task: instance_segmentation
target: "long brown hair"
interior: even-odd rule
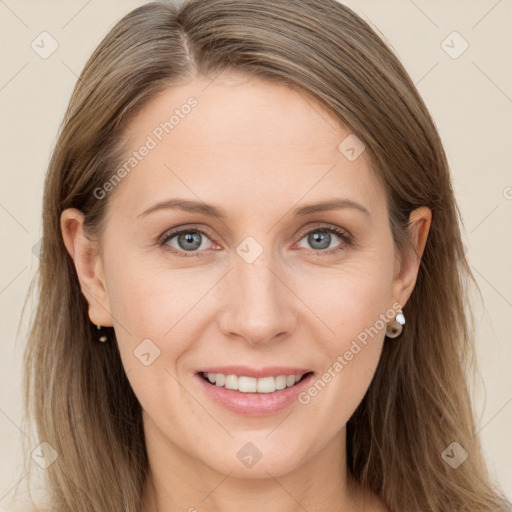
[[[433,120],[404,67],[375,31],[349,8],[333,0],[191,0],[180,3],[152,2],[127,13],[108,33],[87,62],[77,82],[59,132],[46,177],[43,207],[43,234],[36,288],[38,300],[25,354],[25,415],[34,418],[39,440],[48,443],[59,456],[45,471],[52,509],[56,512],[138,512],[148,467],[140,405],[126,377],[112,327],[107,330],[112,343],[96,343],[97,331],[90,321],[73,264],[65,248],[60,229],[60,214],[67,207],[79,208],[85,215],[85,226],[91,236],[99,237],[109,196],[99,201],[93,192],[109,180],[125,149],[123,131],[136,113],[159,92],[200,75],[213,78],[222,71],[234,71],[295,87],[320,101],[365,144],[375,172],[385,187],[395,249],[403,262],[410,249],[407,227],[410,211],[425,204],[434,213],[415,288],[403,311],[408,321],[399,342],[386,342],[373,381],[347,426],[347,460],[349,470],[360,483],[383,497],[391,511],[497,512],[511,506],[490,481],[475,428],[466,375],[474,366],[472,317],[467,297],[470,285],[478,287],[468,265],[461,240],[461,219],[454,197],[446,156]],[[441,455],[455,441],[470,455],[456,470]]]

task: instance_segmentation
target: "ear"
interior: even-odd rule
[[[402,269],[397,259],[395,265],[395,278],[392,285],[393,296],[402,307],[406,304],[414,288],[417,278],[419,268],[430,228],[432,217],[432,212],[427,206],[421,206],[411,212],[409,219],[409,225],[410,241],[414,248],[414,253],[408,255],[407,260],[403,262]]]
[[[101,259],[96,242],[88,239],[83,230],[84,214],[79,210],[72,207],[63,211],[61,215],[61,230],[65,246],[74,263],[82,292],[89,305],[88,312],[91,322],[97,325],[112,326],[112,319]]]

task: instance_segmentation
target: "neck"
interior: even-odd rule
[[[246,512],[295,512],[328,510],[347,511],[366,510],[362,507],[363,493],[347,471],[345,446],[346,430],[342,429],[326,446],[301,465],[290,469],[287,474],[273,475],[271,469],[264,472],[269,477],[257,478],[241,478],[236,475],[236,469],[225,474],[215,470],[196,459],[192,459],[178,447],[152,429],[147,429],[146,436],[150,469],[143,495],[143,506],[140,512],[173,512],[180,510],[191,512],[237,512],[242,509]]]

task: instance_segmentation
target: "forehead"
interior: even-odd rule
[[[131,122],[126,131],[130,146],[122,164],[131,159],[133,165],[126,165],[127,175],[117,187],[116,193],[124,196],[135,205],[174,196],[209,199],[213,202],[237,205],[241,208],[250,201],[265,200],[269,204],[293,205],[307,194],[308,200],[333,195],[377,201],[382,194],[365,153],[351,162],[340,150],[339,146],[352,132],[322,105],[306,93],[284,85],[255,78],[230,75],[215,79],[197,78],[187,84],[166,89],[148,103]]]
[[[325,108],[303,92],[284,85],[255,78],[218,77],[212,82],[200,77],[188,84],[170,88],[162,92],[148,104],[128,127],[128,133],[137,138],[136,142],[141,142],[141,136],[153,133],[154,138],[159,139],[159,131],[163,130],[161,142],[174,142],[180,145],[207,146],[209,151],[222,150],[228,146],[230,151],[240,148],[266,153],[271,152],[277,158],[280,147],[286,147],[302,154],[332,156],[341,133],[349,132],[347,128],[341,126]],[[173,128],[166,130],[163,125],[172,118]],[[193,97],[197,105],[188,109],[187,104]]]

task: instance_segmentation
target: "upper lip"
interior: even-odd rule
[[[253,368],[241,365],[234,366],[226,366],[210,367],[199,370],[198,373],[218,373],[228,375],[246,376],[256,378],[260,378],[283,375],[302,375],[310,372],[313,370],[308,369],[293,367],[276,366],[260,368]]]

